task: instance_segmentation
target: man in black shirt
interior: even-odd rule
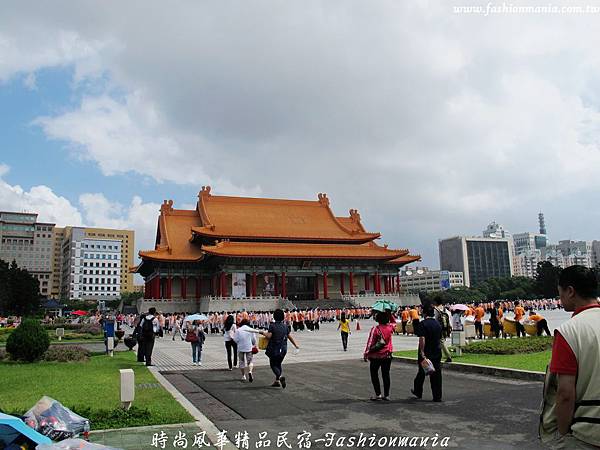
[[[419,328],[416,332],[419,337],[418,365],[419,369],[414,381],[414,387],[411,391],[414,396],[420,399],[423,393],[423,386],[426,376],[425,372],[420,363],[425,359],[429,359],[433,364],[435,371],[429,375],[434,402],[440,402],[442,398],[442,381],[441,364],[442,352],[440,342],[442,335],[442,330],[440,324],[434,317],[434,307],[430,304],[423,305],[423,314],[425,318],[420,324]]]

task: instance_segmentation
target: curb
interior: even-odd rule
[[[159,371],[156,367],[152,366],[147,368],[160,383],[174,398],[177,402],[193,416],[196,421],[196,423],[202,430],[206,432],[206,435],[213,445],[218,441],[218,435],[221,431],[215,425],[171,384]],[[238,450],[230,441],[228,443],[218,448],[229,450]]]
[[[181,428],[179,427],[190,425],[197,425],[199,426],[198,422],[186,422],[188,423],[165,424],[153,425],[149,425],[136,427],[116,428],[112,429],[92,430],[88,433],[91,435],[104,433],[111,432],[117,432],[140,431],[150,431],[155,430],[159,427],[162,429]]]
[[[531,371],[505,368],[499,367],[460,363],[450,363],[442,362],[442,366],[445,370],[449,370],[458,372],[476,374],[499,377],[500,378],[508,378],[529,381],[543,382],[546,374],[543,372]],[[393,359],[399,363],[416,364],[417,360],[416,358],[394,356]]]

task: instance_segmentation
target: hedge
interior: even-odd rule
[[[474,342],[463,348],[464,353],[481,354],[492,354],[501,355],[508,354],[531,353],[542,352],[552,348],[553,338],[549,336],[529,337],[505,339],[492,339]]]

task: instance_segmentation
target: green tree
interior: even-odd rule
[[[11,314],[23,316],[32,316],[40,309],[39,281],[26,270],[19,268],[14,260],[9,266],[5,261],[0,261],[0,314]]]
[[[559,295],[557,288],[561,270],[561,267],[555,267],[550,261],[543,261],[538,264],[536,271],[537,271],[535,284],[536,290],[538,294],[546,298],[553,298]]]

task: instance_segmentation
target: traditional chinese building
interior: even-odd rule
[[[380,234],[366,231],[357,210],[350,210],[348,217],[336,217],[330,207],[329,199],[326,194],[319,194],[316,201],[233,197],[212,195],[210,187],[206,186],[199,192],[196,210],[179,210],[173,208],[173,202],[165,200],[160,209],[154,250],[140,251],[141,264],[133,269],[145,278],[145,299],[170,299],[193,302],[202,298],[245,298],[249,305],[253,299],[274,298],[305,300],[339,299],[343,296],[365,294],[383,295],[399,292],[398,267],[421,259],[404,249],[391,249],[377,244]]]

